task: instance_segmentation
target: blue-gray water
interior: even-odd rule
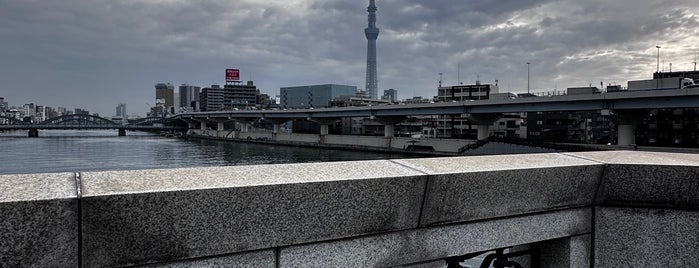
[[[38,173],[55,172],[81,172],[85,171],[142,169],[188,167],[266,164],[364,160],[399,158],[411,157],[404,155],[322,149],[202,140],[203,141],[173,139],[145,133],[129,132],[126,137],[118,137],[116,131],[86,131],[42,130],[39,138],[26,138],[26,131],[16,131],[0,133],[0,174]]]

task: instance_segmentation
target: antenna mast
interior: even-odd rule
[[[460,77],[460,62],[457,66],[457,85],[460,85],[461,84]]]
[[[694,66],[694,71],[696,71],[697,61],[697,53],[695,50]]]

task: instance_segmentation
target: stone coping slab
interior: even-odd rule
[[[441,158],[428,158],[410,159],[394,160],[394,161],[431,175],[448,174],[455,173],[477,172],[528,169],[579,166],[599,165],[599,163],[594,161],[582,159],[577,157],[554,153],[545,153],[543,154],[501,155],[493,156],[472,156]]]
[[[84,196],[80,201],[82,206],[83,258],[86,267],[134,265],[202,257],[386,232],[417,227],[427,177],[418,172],[389,161],[360,161],[304,164],[192,169],[86,173],[83,177]]]
[[[550,168],[537,168],[522,170],[503,170],[484,172],[471,172],[433,175],[428,184],[420,227],[427,226],[494,218],[548,211],[557,209],[589,206],[593,204],[595,196],[603,170],[603,165],[594,165],[572,166]]]
[[[609,164],[621,164],[644,165],[669,165],[692,166],[699,166],[699,154],[675,153],[654,152],[642,151],[597,151],[593,152],[586,152],[564,153],[564,155],[576,156],[591,160]]]
[[[699,208],[699,154],[628,151],[608,151],[606,152],[588,152],[566,153],[567,155],[576,156],[604,163],[608,165],[597,195],[596,204],[601,205],[636,206],[677,208]]]
[[[430,175],[421,222],[421,226],[461,222],[546,211],[554,209],[588,206],[592,204],[603,172],[604,165],[598,162],[561,154],[529,154],[525,155],[510,155],[417,159],[395,160]]]
[[[0,175],[0,203],[9,202],[21,202],[43,200],[68,199],[77,198],[77,193],[75,177],[75,173],[45,173],[43,174],[29,174],[7,175]]]
[[[424,174],[388,160],[337,162],[316,163],[238,166],[142,170],[120,171],[88,172],[81,173],[82,181],[82,193],[84,197],[123,194],[210,189],[218,189],[234,187],[244,187],[265,185],[341,181],[384,178],[393,177],[420,176]]]

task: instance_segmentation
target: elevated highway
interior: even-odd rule
[[[327,125],[338,119],[345,117],[365,117],[376,119],[386,126],[386,137],[393,137],[393,126],[409,116],[434,115],[466,115],[473,121],[479,123],[478,140],[487,138],[488,128],[502,113],[525,112],[578,111],[598,111],[604,115],[612,116],[619,120],[619,136],[620,145],[628,145],[632,143],[634,132],[633,126],[629,119],[634,116],[633,110],[646,109],[679,108],[692,108],[699,107],[699,89],[678,89],[674,90],[627,91],[598,94],[572,95],[507,99],[493,99],[472,101],[403,105],[364,106],[356,107],[301,109],[279,110],[257,110],[198,112],[180,114],[172,118],[188,121],[190,130],[194,128],[196,123],[213,121],[218,122],[218,130],[223,130],[223,123],[232,119],[246,124],[258,119],[263,118],[277,125],[293,119],[302,119],[313,120],[321,123],[321,135],[327,135]]]

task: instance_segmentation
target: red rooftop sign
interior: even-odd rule
[[[226,69],[226,82],[239,81],[240,79],[240,73],[239,69]]]

